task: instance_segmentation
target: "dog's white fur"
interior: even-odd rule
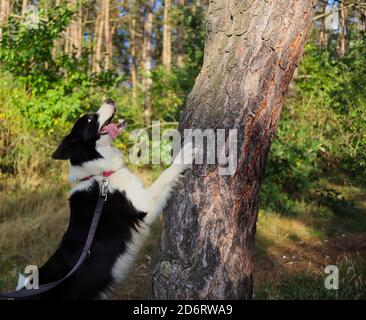
[[[189,164],[184,164],[181,158],[193,160],[194,152],[191,144],[187,144],[181,151],[175,159],[170,167],[164,171],[156,181],[150,187],[145,188],[142,181],[125,167],[123,161],[121,153],[118,149],[112,146],[112,141],[108,135],[103,135],[97,142],[96,149],[104,158],[90,161],[80,166],[71,166],[70,171],[69,180],[77,183],[71,190],[71,194],[77,191],[85,190],[92,186],[93,181],[102,182],[102,171],[115,171],[109,178],[109,192],[116,190],[121,192],[125,192],[126,196],[136,209],[147,213],[144,219],[144,224],[140,225],[138,232],[134,232],[132,239],[128,245],[126,252],[118,258],[112,270],[112,275],[116,284],[125,278],[129,268],[137,254],[143,241],[148,234],[150,225],[154,222],[165,206],[171,194],[173,188],[186,168],[191,166],[191,161],[187,161]],[[114,107],[104,104],[98,111],[101,126],[111,116],[114,111]],[[89,176],[94,176],[85,182],[79,180]],[[108,292],[101,294],[101,298],[108,298]]]

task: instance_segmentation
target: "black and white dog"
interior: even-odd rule
[[[69,200],[70,206],[70,218],[68,227],[58,248],[51,258],[39,269],[39,284],[49,283],[61,279],[72,269],[79,257],[87,236],[99,195],[100,187],[103,177],[108,176],[109,184],[109,190],[108,197],[102,212],[100,220],[90,252],[90,256],[84,262],[78,271],[58,286],[48,291],[32,297],[38,299],[89,299],[108,298],[118,283],[124,278],[140,247],[143,239],[148,233],[148,228],[155,220],[166,204],[173,187],[185,169],[189,166],[181,161],[182,153],[192,159],[192,149],[191,144],[187,144],[173,162],[150,187],[144,188],[143,183],[125,167],[119,150],[112,146],[112,141],[124,127],[124,120],[114,124],[112,120],[116,112],[116,105],[110,100],[106,100],[99,110],[93,114],[86,114],[77,120],[70,133],[63,140],[53,155],[54,159],[70,160],[70,180],[77,182],[72,189]]]

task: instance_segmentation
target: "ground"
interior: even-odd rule
[[[254,264],[254,299],[359,299],[366,298],[366,189],[343,179],[324,178],[320,183],[334,193],[339,201],[327,203],[327,211],[323,202],[318,199],[311,203],[304,203],[303,213],[295,216],[286,216],[261,210],[259,214]],[[0,182],[0,195],[3,200],[0,209],[0,291],[14,288],[18,272],[27,264],[41,264],[51,254],[61,237],[67,225],[68,210],[67,205],[67,182],[47,184],[41,178],[30,181],[18,181],[2,178]],[[127,279],[122,285],[117,295],[117,299],[144,299],[150,297],[150,278],[152,262],[159,239],[161,221],[157,221],[154,226]],[[340,270],[340,279],[339,290],[326,290],[324,286],[324,267],[331,264],[337,265]],[[140,174],[148,184],[158,175],[158,171],[140,170]],[[66,182],[66,175],[59,179]],[[327,198],[321,192],[318,197]]]

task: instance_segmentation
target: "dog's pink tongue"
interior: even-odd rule
[[[105,126],[104,126],[103,130],[107,132],[111,138],[111,139],[115,139],[118,135],[119,134],[119,130],[117,124],[111,123],[109,124]]]

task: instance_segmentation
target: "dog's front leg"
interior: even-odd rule
[[[192,166],[195,151],[192,147],[191,143],[185,145],[174,160],[171,166],[162,173],[159,177],[146,191],[146,199],[148,203],[148,208],[147,215],[145,218],[145,223],[149,225],[153,223],[157,217],[162,211],[166,205],[169,198],[170,198],[173,188],[179,180],[183,173],[186,169]]]

